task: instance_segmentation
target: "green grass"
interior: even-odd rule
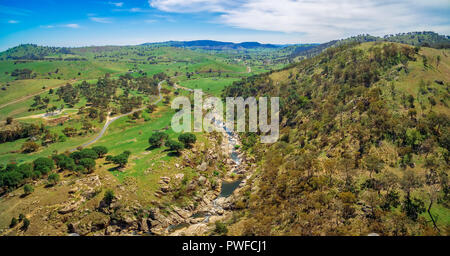
[[[204,93],[210,94],[216,96],[220,96],[220,95],[222,91],[225,87],[230,85],[235,81],[240,80],[237,78],[222,78],[214,77],[212,78],[201,78],[189,80],[180,81],[179,84],[181,86],[193,89],[199,89],[203,90]]]
[[[21,146],[27,139],[22,139],[11,142],[3,143],[0,152],[0,164],[7,164],[13,162],[19,163],[23,163],[30,162],[40,157],[47,157],[52,155],[56,151],[60,153],[75,148],[80,145],[94,138],[97,134],[92,134],[85,137],[76,137],[69,139],[65,142],[60,142],[48,145],[38,152],[37,153],[25,154],[13,152],[12,151],[20,150]]]
[[[104,62],[94,61],[33,61],[15,64],[15,61],[0,61],[0,82],[6,83],[14,80],[15,78],[9,75],[14,69],[30,69],[38,76],[35,78],[48,79],[57,79],[59,78],[64,80],[98,78],[96,77],[102,76],[106,73],[115,73],[126,72],[128,67],[123,63]],[[59,72],[55,73],[57,69]],[[4,73],[8,71],[8,74]]]
[[[0,109],[0,121],[5,119],[10,116],[10,117],[19,118],[45,113],[46,109],[37,110],[29,111],[30,108],[34,102],[33,96],[26,99],[6,106]],[[54,106],[58,108],[63,104],[68,107],[62,100],[59,100],[59,97],[54,93],[49,95],[49,90],[47,89],[40,94],[41,97],[48,97],[50,100],[49,107]],[[77,109],[81,107],[86,105],[87,101],[83,96],[80,100],[73,108]]]
[[[179,134],[174,132],[170,127],[171,118],[175,112],[170,107],[159,104],[157,111],[151,114],[143,114],[151,118],[147,121],[133,121],[126,117],[121,118],[112,124],[103,138],[98,141],[95,145],[99,145],[106,146],[109,150],[110,154],[114,155],[119,154],[128,149],[132,153],[130,157],[129,162],[125,170],[117,170],[114,165],[105,165],[104,167],[112,173],[119,181],[124,182],[131,178],[136,181],[138,198],[145,201],[155,199],[153,192],[159,189],[159,181],[161,176],[170,176],[179,173],[183,173],[188,176],[194,175],[193,170],[189,168],[185,168],[181,170],[175,168],[175,163],[181,163],[182,159],[176,156],[172,156],[165,147],[154,149],[149,148],[148,138],[156,131],[165,131],[169,136],[170,139],[176,140]],[[201,133],[197,133],[198,142],[208,143],[205,135]]]
[[[31,113],[32,112],[27,112],[29,108],[33,103],[33,99],[31,97],[30,99],[9,105],[0,109],[0,120],[3,120],[10,116],[15,118],[30,115]]]
[[[86,142],[91,140],[96,137],[98,133],[103,125],[96,121],[91,122],[94,126],[98,132],[93,131],[84,136],[78,136],[69,138],[64,142],[58,142],[39,148],[41,149],[37,152],[29,154],[23,154],[19,152],[23,144],[28,139],[20,139],[13,142],[8,142],[1,144],[0,151],[0,164],[4,165],[13,162],[22,163],[32,161],[37,158],[42,157],[47,157],[51,155],[56,151],[60,153],[64,152],[64,151],[73,149]],[[74,127],[80,130],[82,125],[80,121],[75,119],[71,119],[61,126],[61,125],[47,127],[52,133],[56,133],[59,135],[63,135],[62,130],[66,127]],[[38,118],[33,120],[25,120],[25,122],[41,123]],[[39,145],[40,141],[37,142]]]
[[[42,92],[48,91],[48,89],[64,85],[69,81],[63,80],[58,80],[36,79],[29,79],[27,80],[20,80],[9,82],[10,86],[6,86],[7,90],[0,90],[0,105],[31,95]],[[44,86],[47,89],[43,89]]]
[[[441,228],[442,229],[444,229],[450,225],[450,213],[449,209],[444,206],[440,204],[434,204],[432,208],[431,207],[431,212],[436,222],[437,226]],[[427,212],[426,212],[422,214],[423,217],[430,221],[432,221],[431,220]]]

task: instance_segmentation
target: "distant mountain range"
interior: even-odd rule
[[[321,44],[263,44],[256,42],[246,42],[238,43],[209,40],[181,41],[172,41],[153,43],[145,43],[137,46],[150,46],[173,47],[214,51],[237,51],[262,50],[277,51],[278,55],[293,61],[304,58],[308,58],[319,54],[327,48],[340,45],[351,42],[360,42],[358,43],[377,41],[385,41],[401,43],[416,46],[421,46],[435,48],[450,48],[450,37],[432,32],[415,32],[403,33],[381,37],[366,35],[360,35],[340,40],[335,40]],[[55,57],[66,54],[83,55],[82,53],[92,47],[80,47],[76,48],[39,46],[32,44],[23,44],[0,53],[0,59],[30,59],[34,60],[43,59],[50,57]],[[93,48],[100,49],[119,48],[127,46],[101,46]],[[69,56],[78,60],[82,56]]]
[[[256,42],[244,42],[240,43],[226,42],[210,40],[196,40],[194,41],[172,41],[157,43],[146,43],[141,45],[155,45],[175,47],[194,48],[198,48],[206,50],[240,50],[262,48],[268,48],[272,49],[285,47],[286,45],[267,44],[263,44]]]

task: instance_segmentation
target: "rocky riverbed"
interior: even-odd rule
[[[228,156],[227,165],[229,171],[221,183],[217,190],[211,191],[204,196],[201,200],[199,206],[191,211],[186,211],[185,216],[189,214],[189,217],[174,225],[170,225],[165,231],[165,235],[177,236],[184,235],[202,235],[213,230],[215,221],[221,221],[230,217],[233,203],[235,199],[236,192],[245,185],[247,179],[250,175],[250,169],[245,158],[244,154],[239,151],[240,145],[239,137],[234,133],[228,130],[223,122],[218,120],[213,119],[216,125],[220,127],[224,138],[222,142],[221,147]],[[248,175],[243,178],[237,178],[243,175]]]

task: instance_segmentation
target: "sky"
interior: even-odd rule
[[[69,47],[99,45],[133,45],[149,42],[159,42],[173,40],[201,40],[205,39],[234,42],[255,41],[266,43],[286,44],[295,43],[321,43],[336,39],[340,39],[360,34],[381,35],[415,31],[433,31],[450,36],[450,0],[266,0],[111,0],[0,0],[0,51],[25,43],[52,46],[65,46]]]

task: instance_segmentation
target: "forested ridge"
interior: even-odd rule
[[[422,32],[413,32],[393,34],[386,35],[382,37],[373,36],[368,34],[364,34],[343,39],[339,40],[335,40],[318,45],[312,48],[299,48],[291,54],[290,58],[295,59],[299,57],[302,58],[311,57],[319,54],[329,47],[337,46],[353,42],[361,43],[370,42],[393,42],[411,45],[414,46],[422,46],[434,48],[438,49],[447,48],[447,50],[450,46],[450,40],[449,36],[443,35],[430,31],[424,31]]]
[[[330,48],[318,56],[305,60],[281,70],[247,78],[225,89],[224,96],[280,96],[281,139],[272,145],[259,144],[255,135],[242,134],[243,146],[249,156],[257,159],[259,168],[241,194],[234,206],[237,211],[228,234],[253,235],[363,235],[374,232],[384,235],[448,235],[449,230],[450,192],[448,179],[450,140],[449,97],[450,63],[447,50],[415,47],[395,43],[373,42],[364,44],[352,43]]]

